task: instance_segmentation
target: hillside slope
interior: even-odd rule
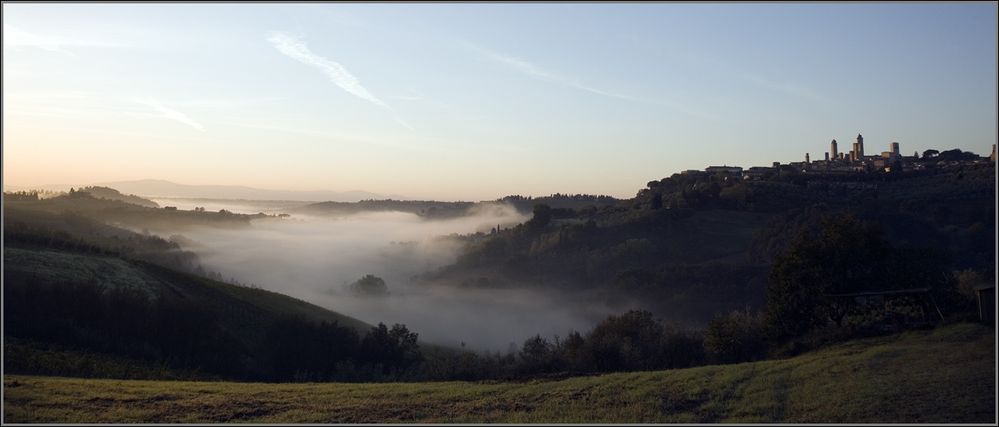
[[[518,226],[505,228],[471,242],[452,264],[421,276],[425,281],[471,287],[507,288],[524,287],[555,289],[596,295],[597,302],[619,297],[638,301],[641,307],[675,323],[702,328],[713,316],[737,310],[763,308],[770,264],[799,233],[817,231],[824,217],[849,215],[877,226],[892,246],[939,249],[944,256],[939,259],[949,270],[973,270],[986,277],[994,277],[995,199],[995,165],[991,163],[948,168],[933,168],[911,173],[832,175],[792,173],[762,180],[745,180],[723,174],[682,173],[648,183],[634,198],[612,205],[575,209],[544,208],[540,205],[531,220]]]
[[[994,423],[996,390],[995,330],[972,324],[957,324],[930,330],[849,342],[790,359],[655,372],[615,374],[523,383],[494,383],[286,384],[93,380],[8,375],[4,379],[4,422],[121,422],[192,423],[219,422],[378,423],[411,422],[575,422],[580,423],[631,422],[649,423],[786,422],[811,423],[817,422],[918,423],[931,422]]]
[[[64,374],[101,377],[129,372],[130,378],[206,378],[259,379],[294,375],[276,368],[275,360],[284,360],[286,353],[302,353],[295,345],[307,345],[319,337],[303,337],[303,343],[275,345],[276,338],[311,332],[313,324],[335,325],[322,330],[363,335],[373,327],[358,320],[278,293],[234,285],[176,271],[147,262],[94,253],[7,247],[4,251],[4,372],[31,374]],[[41,355],[53,363],[37,363]],[[101,367],[94,366],[85,360],[96,360]],[[158,376],[157,372],[168,372],[167,376]]]
[[[49,198],[41,200],[4,200],[4,209],[5,221],[20,221],[30,223],[34,222],[31,216],[38,215],[48,216],[73,214],[104,223],[114,223],[137,229],[144,229],[172,232],[193,226],[231,227],[247,227],[253,219],[269,218],[261,214],[250,215],[238,214],[222,210],[218,212],[175,210],[143,206],[124,201],[93,197],[87,192],[78,192],[71,195]]]
[[[143,262],[130,261],[110,256],[99,256],[48,250],[28,250],[16,248],[4,248],[5,279],[10,278],[10,286],[20,286],[19,277],[31,276],[31,285],[66,283],[77,281],[95,281],[106,287],[121,288],[134,288],[154,298],[166,293],[199,300],[220,309],[238,304],[253,313],[247,318],[281,314],[293,315],[315,322],[337,322],[363,333],[372,327],[361,321],[282,294],[264,290],[237,286],[175,271]]]

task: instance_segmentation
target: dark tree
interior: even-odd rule
[[[942,151],[936,156],[938,160],[945,161],[964,161],[975,160],[980,156],[970,152],[964,152],[959,149],[952,149],[950,150]]]
[[[404,325],[394,324],[390,330],[383,322],[370,330],[361,341],[361,362],[381,366],[382,373],[400,372],[419,362],[422,358],[417,342],[418,334],[409,331]]]
[[[596,370],[605,372],[655,369],[663,366],[663,350],[665,331],[662,325],[654,319],[651,312],[632,310],[620,316],[611,316],[596,326],[586,338],[588,352]]]
[[[861,222],[851,215],[824,217],[819,234],[800,233],[783,254],[775,258],[771,270],[767,294],[766,323],[776,339],[783,339],[799,335],[830,320],[840,323],[846,313],[827,295],[869,289],[878,289],[886,287],[886,263],[889,258],[890,248],[882,238],[878,228]]]
[[[533,229],[543,229],[549,224],[552,218],[552,209],[546,204],[535,204],[533,210],[533,218],[527,222],[528,226]]]
[[[520,358],[523,364],[522,368],[526,371],[531,372],[542,372],[550,370],[554,350],[553,345],[544,338],[539,335],[534,335],[536,336],[526,339],[520,352]]]
[[[556,350],[557,356],[564,365],[564,368],[572,372],[581,372],[591,370],[585,352],[585,340],[581,334],[576,331],[572,331],[562,340],[556,342]]]
[[[351,284],[348,288],[355,294],[367,296],[383,296],[388,294],[388,289],[386,283],[382,278],[369,274]]]
[[[718,363],[736,363],[761,359],[766,356],[767,343],[761,319],[746,312],[736,311],[727,315],[717,316],[710,322],[704,336],[704,347],[712,361]]]
[[[655,210],[661,209],[663,205],[662,197],[662,193],[657,192],[655,193],[654,193],[651,199],[651,208]]]

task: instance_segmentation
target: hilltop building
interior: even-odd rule
[[[705,169],[705,172],[712,173],[718,173],[741,174],[744,168],[735,166],[730,167],[726,165],[724,166],[710,166]]]
[[[864,157],[863,143],[863,139],[862,135],[858,134],[857,142],[853,143],[852,148],[850,152],[850,161],[855,162],[862,161]]]
[[[921,169],[922,165],[918,163],[918,153],[913,156],[902,156],[899,142],[892,142],[888,144],[888,150],[872,155],[865,155],[864,139],[862,134],[858,134],[856,142],[852,143],[852,148],[848,153],[840,152],[837,139],[832,139],[829,145],[830,152],[825,152],[821,160],[812,160],[809,152],[805,153],[804,162],[792,162],[784,166],[779,162],[773,162],[772,167],[752,167],[743,172],[742,168],[725,166],[711,166],[704,170],[709,173],[741,174],[745,180],[760,180],[772,174],[780,175],[785,171],[791,173],[848,174],[860,173],[870,171],[884,171]],[[995,147],[992,156],[996,156]]]
[[[743,178],[747,180],[759,180],[765,178],[774,173],[776,169],[772,167],[767,167],[753,166],[755,167],[750,167],[747,171],[743,173]]]
[[[919,162],[918,152],[910,156],[902,156],[899,141],[888,143],[888,150],[868,156],[865,152],[863,135],[859,133],[849,153],[840,152],[837,139],[832,139],[829,146],[830,151],[824,153],[822,160],[812,160],[810,153],[806,151],[804,161],[794,162],[783,165],[779,162],[773,162],[771,167],[760,167],[754,166],[744,171],[742,167],[734,166],[709,166],[699,173],[718,174],[718,173],[741,176],[744,180],[760,180],[775,175],[803,173],[831,174],[836,175],[854,174],[877,171],[889,172],[896,171],[921,170],[926,166]],[[990,159],[994,162],[999,153],[994,143]],[[696,171],[686,171],[682,173],[692,173]]]

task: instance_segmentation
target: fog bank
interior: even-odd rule
[[[216,212],[222,209],[239,214],[255,214],[259,213],[272,214],[283,213],[293,208],[305,205],[313,202],[273,200],[210,199],[197,198],[154,197],[156,198],[148,198],[163,207],[171,206],[183,210],[192,210],[196,207],[201,207],[210,212]]]
[[[198,253],[205,267],[241,282],[299,298],[370,323],[404,323],[426,341],[455,346],[462,342],[481,350],[506,350],[511,342],[519,344],[528,337],[538,333],[545,335],[564,334],[571,329],[585,331],[607,315],[621,310],[585,302],[580,297],[525,289],[472,289],[413,283],[412,276],[452,263],[464,243],[457,239],[440,237],[456,233],[488,232],[494,226],[508,227],[530,219],[506,205],[476,211],[469,216],[445,220],[425,220],[413,214],[397,212],[376,212],[337,217],[323,217],[294,215],[290,218],[255,220],[249,229],[201,228],[183,231],[185,248]],[[357,296],[347,291],[346,287],[367,273],[383,278],[388,285],[389,295],[384,297]]]

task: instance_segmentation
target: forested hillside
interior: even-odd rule
[[[514,228],[504,229],[469,245],[454,264],[421,277],[429,282],[486,287],[554,287],[583,292],[591,292],[603,298],[631,297],[670,320],[703,324],[721,312],[762,306],[769,267],[774,256],[783,252],[796,235],[818,229],[821,218],[836,214],[849,214],[878,226],[890,243],[900,246],[938,248],[943,255],[936,261],[955,271],[971,270],[988,277],[994,277],[995,195],[995,164],[978,164],[959,167],[933,168],[910,173],[878,173],[837,176],[810,174],[788,174],[759,181],[745,180],[727,174],[683,173],[651,182],[632,199],[617,205],[571,209],[535,204],[532,220]]]

